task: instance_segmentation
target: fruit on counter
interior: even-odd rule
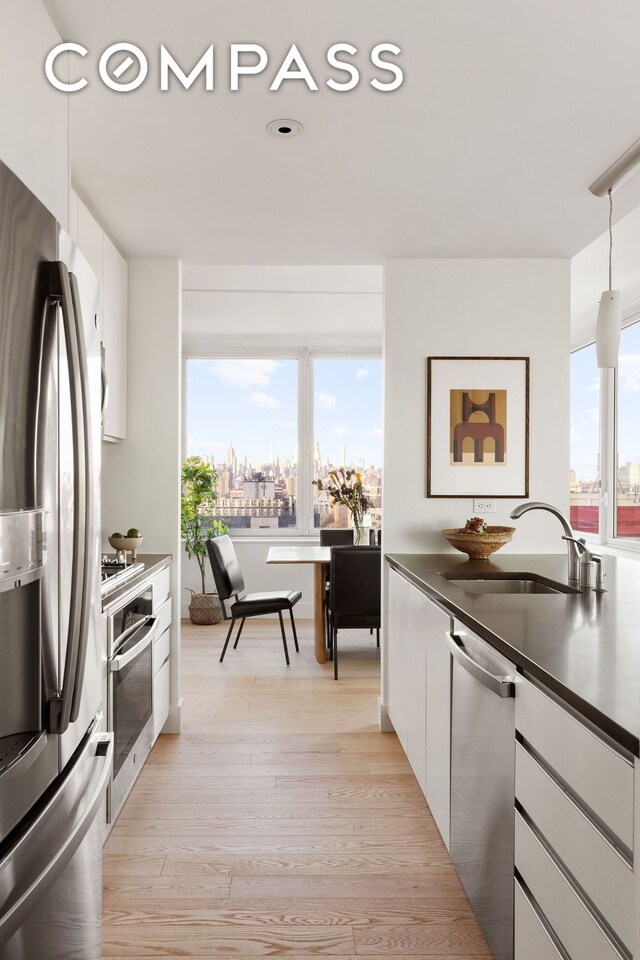
[[[116,532],[111,535],[113,540],[114,539],[123,539],[124,535],[120,532]]]
[[[140,531],[136,528],[130,528],[128,531],[126,536],[130,538],[138,538],[141,536]]]
[[[465,524],[465,527],[460,529],[460,533],[471,534],[477,534],[484,535],[486,532],[486,523],[483,518],[474,517],[467,520]]]

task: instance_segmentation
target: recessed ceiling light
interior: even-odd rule
[[[279,119],[271,122],[267,125],[267,129],[272,135],[283,138],[290,138],[297,135],[303,131],[303,125],[297,121],[289,119]]]

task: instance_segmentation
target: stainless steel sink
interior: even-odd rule
[[[560,583],[548,582],[530,577],[488,577],[484,576],[459,578],[454,575],[442,574],[450,583],[468,593],[477,594],[505,594],[528,595],[551,594],[571,594],[577,592],[572,588]]]

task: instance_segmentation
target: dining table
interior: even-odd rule
[[[298,546],[273,546],[269,548],[266,564],[312,564],[314,568],[314,640],[315,656],[318,663],[325,663],[327,659],[327,652],[325,628],[325,573],[329,566],[331,557],[331,548],[308,545]]]

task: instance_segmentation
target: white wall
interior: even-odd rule
[[[45,57],[51,48],[60,42],[60,38],[40,0],[1,0],[0,16],[0,159],[14,171],[66,228],[68,223],[69,183],[69,140],[68,95],[54,89],[47,81],[44,72]],[[59,72],[63,77],[65,68],[64,57],[59,57]]]
[[[127,440],[117,444],[103,444],[103,501],[102,510],[103,550],[110,552],[106,537],[114,530],[137,526],[144,536],[142,553],[171,553],[175,559],[172,570],[172,595],[175,599],[173,615],[171,668],[171,714],[165,732],[178,732],[180,720],[179,666],[180,632],[180,562],[181,546],[179,530],[181,435],[181,263],[173,259],[147,260],[129,260],[128,345],[128,385]]]
[[[529,499],[548,501],[568,513],[569,499],[569,382],[570,262],[566,260],[459,260],[391,260],[385,264],[384,373],[385,380],[384,428],[383,544],[385,552],[454,552],[441,536],[441,529],[463,524],[472,513],[472,499],[426,499],[426,358],[432,356],[530,356],[530,468]],[[497,513],[486,517],[493,524],[510,523],[518,528],[513,541],[502,550],[513,553],[565,552],[558,520],[541,512],[512,522],[507,519],[517,500],[497,500]]]
[[[237,348],[244,342],[252,343],[268,341],[287,347],[310,349],[338,343],[344,346],[380,349],[382,341],[382,268],[367,266],[285,266],[242,266],[216,267],[191,265],[184,268],[183,315],[183,335],[184,353],[188,356],[207,355],[213,346]]]
[[[441,535],[441,529],[462,524],[472,511],[472,499],[426,499],[426,357],[431,356],[530,356],[530,499],[549,501],[563,510],[568,510],[569,442],[569,260],[486,260],[389,260],[385,266],[384,403],[384,478],[383,529],[386,552],[451,552]],[[556,519],[539,514],[517,521],[518,532],[505,552],[564,552]],[[497,500],[497,513],[489,518],[496,525],[505,522],[518,500]]]

